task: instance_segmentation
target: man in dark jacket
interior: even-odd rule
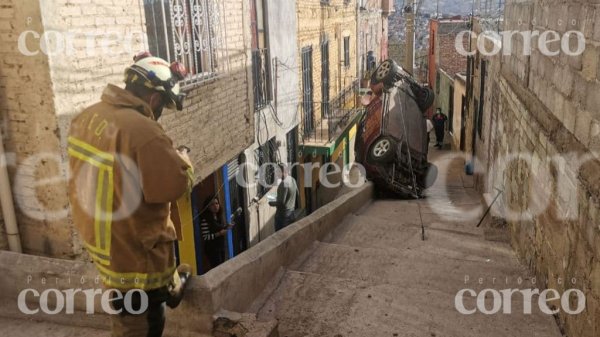
[[[440,108],[438,108],[436,114],[433,116],[432,121],[434,126],[436,137],[436,144],[435,146],[441,149],[443,145],[444,138],[445,132],[445,126],[448,119],[446,115],[443,114]]]

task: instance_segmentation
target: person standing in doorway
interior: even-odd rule
[[[445,131],[445,127],[447,120],[447,116],[443,114],[441,109],[437,108],[436,114],[434,115],[432,119],[435,131],[436,137],[436,144],[435,146],[441,149],[443,146]]]
[[[279,171],[281,175],[281,181],[277,190],[277,197],[276,201],[269,202],[269,205],[276,207],[275,224],[275,230],[278,231],[284,228],[295,221],[295,211],[296,201],[298,194],[298,187],[295,179],[289,175],[289,170],[286,164],[279,164]]]
[[[222,218],[222,213],[218,197],[213,195],[206,200],[204,204],[200,228],[202,237],[204,242],[204,251],[210,262],[210,269],[214,268],[221,264],[225,261],[225,238],[228,231],[232,226],[223,225]]]

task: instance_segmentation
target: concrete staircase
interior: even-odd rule
[[[266,294],[252,306],[260,320],[279,319],[279,335],[289,337],[312,336],[458,336],[561,336],[552,316],[533,311],[533,315],[522,315],[523,301],[515,296],[511,302],[517,313],[489,315],[480,314],[462,315],[456,310],[454,302],[457,292],[465,287],[480,290],[486,288],[501,289],[518,287],[515,280],[519,277],[527,279],[527,271],[520,266],[508,245],[484,240],[483,229],[474,228],[477,220],[467,220],[464,213],[439,200],[432,199],[417,201],[381,200],[345,218],[337,228],[323,240],[314,244],[313,249],[303,255],[275,281]],[[480,203],[477,195],[463,189],[455,189],[452,200],[465,207]],[[475,307],[475,298],[465,298],[465,306]],[[482,286],[476,283],[480,276],[486,280]],[[425,241],[422,240],[422,224],[425,229]],[[503,280],[492,284],[493,276]],[[491,299],[486,299],[487,307],[492,307]],[[509,284],[504,283],[505,277],[511,280]],[[470,280],[465,284],[467,275]]]

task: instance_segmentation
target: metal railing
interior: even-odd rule
[[[313,128],[311,132],[304,135],[304,143],[310,143],[325,144],[334,140],[339,137],[356,115],[363,111],[363,107],[357,104],[359,85],[359,80],[354,80],[351,84],[343,90],[333,99],[328,102],[324,102],[316,105],[321,107],[321,118],[317,121],[317,125]]]
[[[254,106],[257,110],[266,106],[269,102],[271,98],[270,95],[270,85],[269,78],[270,80],[269,63],[269,54],[267,49],[257,49],[252,51],[252,66],[254,98]]]

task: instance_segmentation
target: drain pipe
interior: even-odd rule
[[[13,200],[8,173],[8,163],[5,157],[2,133],[0,131],[0,198],[2,213],[4,220],[7,237],[10,251],[22,253],[21,243],[15,213]]]

